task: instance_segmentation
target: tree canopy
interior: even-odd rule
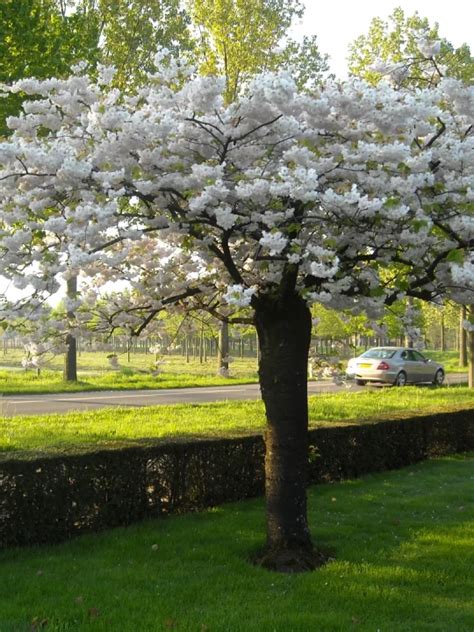
[[[54,0],[3,0],[0,15],[0,83],[8,83],[27,77],[46,78],[52,76],[62,76],[70,74],[72,65],[86,58],[94,64],[97,59],[97,47],[100,26],[97,17],[92,18],[79,11],[66,15],[64,5]],[[22,100],[21,93],[7,95],[0,103],[0,136],[7,132],[5,121],[7,116],[18,113]]]
[[[311,85],[321,79],[323,73],[328,69],[326,57],[319,52],[315,36],[305,37],[300,44],[288,37],[288,32],[294,20],[302,17],[304,13],[304,4],[299,0],[187,0],[187,6],[195,29],[198,42],[197,53],[201,72],[205,74],[222,75],[226,78],[225,100],[229,103],[236,98],[242,85],[252,76],[264,70],[274,70],[291,66],[295,77],[300,85]]]
[[[457,78],[471,85],[474,78],[474,62],[469,47],[465,44],[456,48],[445,38],[440,37],[438,24],[430,25],[429,20],[422,17],[416,12],[411,16],[407,16],[402,8],[396,8],[386,21],[376,17],[372,20],[367,34],[359,36],[350,46],[349,67],[350,74],[360,77],[372,83],[377,83],[381,78],[390,74],[406,86],[427,87],[438,81],[441,76],[445,75]]]

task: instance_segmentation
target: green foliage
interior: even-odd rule
[[[438,24],[430,25],[428,19],[422,17],[416,12],[411,16],[406,16],[404,11],[399,7],[394,10],[387,22],[377,17],[372,20],[367,34],[359,36],[350,46],[349,65],[350,74],[360,77],[374,84],[378,83],[383,76],[379,73],[370,68],[378,60],[391,64],[406,63],[408,68],[408,72],[403,85],[420,86],[426,85],[426,76],[423,72],[419,63],[420,54],[417,42],[421,37],[426,37],[430,40],[440,40],[441,47],[436,59],[436,63],[443,73],[461,79],[467,83],[471,83],[474,78],[474,61],[471,55],[469,47],[465,44],[456,49],[446,38],[440,38]]]
[[[63,5],[55,0],[2,0],[0,16],[0,82],[9,83],[27,77],[46,78],[52,76],[62,76],[69,74],[71,65],[86,58],[91,64],[96,62],[98,57],[99,22],[97,14],[92,16],[79,10],[67,15],[61,9]],[[16,94],[0,100],[0,136],[8,132],[5,123],[6,117],[17,114],[23,99],[22,94]]]
[[[370,335],[374,332],[370,328],[367,317],[363,314],[353,315],[349,313],[342,312],[327,308],[320,304],[315,304],[311,309],[313,317],[317,323],[314,329],[314,333],[319,337],[328,337],[332,339],[341,339],[346,338],[355,334],[365,334]]]
[[[3,0],[0,16],[0,82],[9,83],[27,77],[45,78],[70,75],[72,64],[85,60],[93,73],[98,62],[116,66],[115,83],[122,88],[133,90],[141,83],[146,72],[153,70],[153,58],[158,49],[163,46],[176,53],[192,50],[192,40],[188,29],[189,19],[178,0],[165,0],[158,2],[147,0],[80,0],[70,3],[60,0]],[[0,136],[7,133],[5,122],[6,116],[18,114],[24,96],[18,93],[0,101]]]
[[[41,629],[32,621],[45,621],[44,630],[105,631],[116,630],[122,632],[150,631],[285,632],[376,630],[415,632],[467,631],[472,629],[472,594],[474,590],[472,568],[472,481],[473,455],[441,458],[403,469],[336,484],[316,486],[309,489],[309,519],[315,525],[314,538],[332,551],[334,559],[317,571],[299,575],[270,573],[249,564],[248,555],[262,545],[262,499],[233,503],[203,512],[157,520],[96,535],[86,535],[61,545],[10,550],[0,553],[0,629],[7,631]]]
[[[294,19],[302,17],[305,8],[301,0],[187,0],[187,6],[194,25],[198,31],[200,57],[200,69],[203,74],[223,74],[226,79],[226,101],[230,102],[235,99],[243,83],[258,72],[275,69],[291,65],[295,67],[294,75],[300,84],[304,85],[318,80],[327,68],[326,57],[321,55],[318,50],[315,37],[306,37],[301,45],[291,40],[283,41]]]
[[[159,48],[164,47],[176,54],[181,54],[192,49],[192,42],[189,30],[189,18],[182,8],[180,0],[162,0],[158,1],[142,0],[94,0],[93,5],[94,14],[101,17],[102,25],[101,61],[106,64],[115,66],[117,70],[115,83],[122,88],[132,90],[143,81],[146,72],[154,70],[153,58]],[[90,0],[83,0],[83,4],[90,4]]]

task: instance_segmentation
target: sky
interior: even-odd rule
[[[320,52],[329,54],[331,70],[340,78],[346,75],[348,47],[359,35],[367,34],[371,20],[375,17],[387,18],[396,7],[401,7],[407,15],[412,15],[417,11],[421,17],[427,17],[431,25],[438,21],[440,35],[457,47],[466,42],[474,52],[474,3],[470,0],[309,0],[305,0],[306,10],[302,23],[295,28],[295,34],[317,35]]]

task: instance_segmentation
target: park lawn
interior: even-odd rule
[[[234,401],[200,404],[167,405],[139,408],[106,408],[84,412],[27,416],[0,417],[0,459],[10,458],[24,453],[39,454],[58,453],[124,446],[160,441],[199,439],[240,436],[262,432],[265,424],[264,408],[262,401]],[[321,394],[309,398],[309,415],[311,428],[337,424],[354,424],[390,418],[465,408],[474,410],[474,390],[466,387],[451,386],[442,388],[422,387],[408,387],[401,389],[379,389],[367,391]]]
[[[227,378],[217,375],[216,358],[211,358],[201,364],[197,358],[188,362],[181,356],[166,356],[161,367],[162,373],[156,376],[151,374],[154,358],[152,354],[132,354],[130,363],[120,357],[120,370],[112,370],[108,362],[106,353],[92,352],[82,353],[78,360],[78,383],[63,382],[61,362],[63,358],[54,358],[47,368],[42,369],[39,376],[33,370],[25,371],[20,369],[20,363],[23,353],[18,350],[10,350],[8,355],[0,361],[0,393],[7,395],[35,393],[75,392],[86,391],[179,388],[251,383],[257,382],[256,358],[236,358],[231,364],[231,377]]]
[[[251,565],[248,558],[263,544],[264,512],[262,499],[226,505],[200,513],[169,517],[95,535],[87,535],[60,545],[0,551],[0,631],[7,632],[42,630],[46,632],[81,631],[157,632],[171,630],[178,632],[344,632],[352,630],[395,632],[472,632],[474,618],[472,552],[474,537],[474,508],[472,490],[474,458],[473,454],[441,458],[399,470],[335,484],[309,488],[309,518],[315,542],[333,557],[327,565],[313,572],[296,575],[276,574]]]
[[[190,373],[164,373],[157,376],[143,373],[130,371],[122,372],[105,372],[95,375],[79,375],[79,382],[64,382],[60,372],[52,371],[44,371],[38,376],[32,372],[14,371],[0,371],[0,392],[4,395],[32,394],[116,390],[158,389],[217,386],[253,383],[257,381],[256,373],[247,377],[233,377],[227,378],[216,375],[215,370],[213,375]]]
[[[150,373],[154,358],[153,354],[136,353],[132,354],[129,363],[125,354],[119,355],[120,370],[112,370],[107,359],[107,352],[83,352],[78,358],[78,371],[79,381],[75,383],[64,382],[62,378],[62,368],[63,358],[58,356],[52,359],[47,368],[43,369],[38,377],[34,371],[25,371],[20,369],[23,350],[8,350],[8,354],[0,358],[0,394],[7,395],[91,391],[178,388],[253,383],[258,381],[256,358],[235,358],[230,365],[231,378],[226,378],[216,375],[216,358],[208,358],[207,362],[200,363],[198,359],[190,358],[189,363],[181,356],[174,355],[164,357],[161,367],[162,373],[155,377]],[[447,352],[426,351],[426,355],[436,361],[444,363],[447,372],[465,372],[466,368],[458,367],[458,353],[453,351]]]

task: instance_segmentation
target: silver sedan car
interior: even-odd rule
[[[445,377],[445,372],[442,365],[428,359],[414,349],[399,347],[376,347],[368,350],[358,357],[349,360],[346,373],[349,377],[354,378],[357,384],[362,385],[369,383],[384,383],[399,386],[403,386],[408,383],[432,383],[436,385],[442,385]]]

